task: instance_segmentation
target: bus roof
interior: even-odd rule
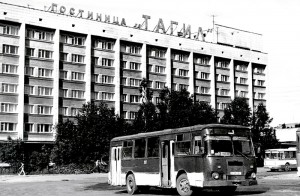
[[[290,151],[296,151],[296,147],[288,147],[290,148],[285,148],[271,149],[267,149],[265,150],[266,154],[268,152],[272,152],[279,151],[277,152]]]
[[[159,131],[150,132],[134,134],[135,135],[131,135],[116,137],[111,140],[112,142],[125,140],[132,139],[147,137],[156,136],[167,135],[177,133],[181,133],[190,132],[207,128],[228,128],[243,129],[247,129],[249,128],[244,126],[238,125],[234,125],[216,124],[207,124],[203,125],[197,125],[186,127],[170,129],[167,129]]]

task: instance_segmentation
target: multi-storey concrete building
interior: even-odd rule
[[[172,21],[167,31],[161,18],[154,31],[148,30],[148,24],[150,17],[144,15],[144,24],[133,27],[126,26],[126,21],[97,13],[89,12],[84,16],[85,11],[72,8],[68,9],[64,6],[52,5],[42,10],[8,4],[0,3],[0,124],[0,140],[5,140],[9,136],[29,142],[49,142],[53,141],[55,133],[53,126],[61,119],[74,117],[83,103],[91,101],[98,102],[102,99],[119,114],[128,119],[133,119],[139,107],[140,99],[139,85],[142,79],[146,78],[150,81],[149,87],[154,91],[153,102],[157,104],[160,90],[167,87],[173,90],[187,89],[197,100],[209,102],[212,106],[218,109],[221,117],[228,103],[237,96],[246,97],[252,110],[261,102],[266,103],[265,96],[266,91],[265,72],[267,64],[267,54],[262,52],[261,45],[262,35],[218,25],[206,32],[200,28],[196,34],[191,34],[191,27],[183,25],[182,31],[174,32],[173,27],[177,22]]]

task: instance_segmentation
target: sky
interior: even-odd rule
[[[0,0],[2,2],[26,6],[44,10],[44,6],[50,7],[52,3],[69,8],[82,9],[88,11],[116,16],[126,19],[127,26],[134,26],[135,23],[141,23],[145,20],[142,18],[142,14],[151,16],[149,22],[149,26],[157,24],[159,18],[163,19],[165,26],[167,26],[171,20],[176,21],[180,24],[184,23],[196,28],[201,27],[205,29],[211,28],[213,23],[213,15],[216,24],[227,26],[252,32],[263,34],[263,52],[268,53],[268,61],[266,75],[267,97],[267,110],[273,119],[271,126],[275,126],[285,123],[300,123],[300,61],[296,60],[300,57],[300,1],[298,0],[184,0],[83,0]]]

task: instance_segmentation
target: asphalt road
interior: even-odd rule
[[[6,176],[0,176],[0,196],[17,196],[21,195],[40,196],[52,196],[56,195],[61,196],[102,196],[119,195],[117,196],[128,195],[124,187],[112,187],[107,184],[107,174],[101,174],[93,173],[95,174],[73,175],[43,175],[21,176],[14,175]],[[259,185],[248,187],[239,187],[233,195],[270,196],[300,196],[300,178],[296,176],[296,171],[286,172],[270,172],[263,168],[259,168],[257,177]],[[146,193],[137,194],[143,196],[158,196],[166,195],[170,196],[177,195],[176,191],[167,189],[165,190],[156,188],[152,188]],[[224,195],[224,193],[213,191],[204,191],[195,195],[219,196]]]

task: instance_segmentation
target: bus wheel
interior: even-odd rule
[[[290,171],[291,170],[290,165],[289,163],[286,163],[284,169],[286,171]]]
[[[128,194],[133,195],[136,193],[138,188],[136,184],[135,178],[133,174],[129,174],[127,177],[126,182],[126,186]]]
[[[184,173],[185,174],[181,174],[178,178],[176,182],[176,184],[177,192],[180,194],[178,195],[184,196],[188,196],[192,195],[193,191],[194,190],[192,190],[190,185],[186,174]]]

